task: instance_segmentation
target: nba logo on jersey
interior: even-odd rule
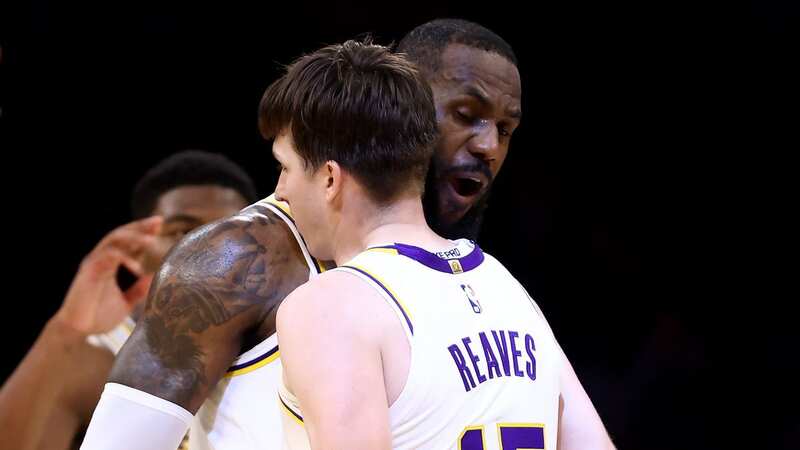
[[[478,314],[482,312],[482,307],[473,288],[469,285],[461,284],[460,286],[465,293],[468,300],[474,312]]]

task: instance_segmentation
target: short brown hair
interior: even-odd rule
[[[366,187],[373,200],[384,204],[415,182],[421,193],[437,134],[437,125],[431,89],[411,62],[383,46],[350,40],[342,44],[327,46],[311,54],[303,56],[287,67],[284,75],[268,87],[261,100],[259,116],[259,128],[265,139],[273,139],[282,132],[289,131],[299,155],[307,167],[316,169],[329,160],[336,161]]]

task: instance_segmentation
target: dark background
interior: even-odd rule
[[[303,52],[371,32],[379,43],[397,42],[412,27],[436,17],[463,17],[490,27],[510,42],[518,54],[523,83],[524,120],[512,139],[510,154],[497,181],[480,244],[504,262],[537,299],[620,449],[743,448],[798,448],[797,389],[792,386],[798,351],[788,338],[796,336],[792,314],[776,313],[788,298],[772,285],[754,281],[769,259],[750,259],[746,270],[736,261],[746,253],[774,240],[773,227],[761,227],[793,176],[792,166],[772,160],[773,154],[800,149],[785,139],[797,133],[797,61],[800,14],[797,2],[772,1],[718,6],[664,2],[539,2],[530,4],[441,2],[248,3],[196,2],[39,2],[3,4],[0,25],[0,151],[3,169],[5,317],[1,378],[10,373],[61,300],[82,256],[110,229],[128,220],[130,188],[144,171],[168,153],[191,147],[223,152],[248,169],[265,196],[276,180],[269,148],[256,131],[256,112],[260,95],[285,64]]]

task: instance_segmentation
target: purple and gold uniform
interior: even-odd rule
[[[396,244],[370,248],[335,270],[347,271],[373,286],[397,316],[410,343],[411,363],[404,388],[389,410],[392,449],[446,449],[477,450],[500,449],[556,449],[562,353],[541,311],[518,281],[495,259],[468,240],[459,240],[449,251],[434,253],[410,245]],[[285,448],[291,450],[310,449],[303,425],[302,412],[295,397],[281,384]]]

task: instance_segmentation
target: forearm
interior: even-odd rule
[[[558,450],[617,450],[604,428],[595,430],[581,430],[580,432],[566,433],[558,438]]]
[[[328,432],[320,432],[310,436],[311,450],[391,450],[391,437],[385,433],[377,433],[365,429],[349,428],[343,431],[343,426],[341,429]]]
[[[59,402],[64,402],[64,392],[68,378],[61,375],[70,370],[71,362],[86,344],[85,337],[52,318],[47,324],[28,353],[0,390],[0,448],[10,448],[25,450],[36,448],[42,438],[52,411],[59,409]],[[68,413],[64,416],[66,426],[77,428],[78,420],[71,420]]]
[[[237,339],[229,340],[221,338],[204,340],[204,336],[189,332],[178,332],[165,326],[159,319],[148,316],[141,320],[136,329],[118,355],[107,381],[142,391],[178,405],[194,414],[201,406],[210,391],[223,376],[234,360],[238,352]],[[239,333],[235,330],[230,330],[234,338]]]
[[[567,358],[562,352],[563,363],[560,380],[561,386],[561,395],[559,399],[559,423],[558,450],[611,450],[615,448],[605,427],[600,417]]]
[[[144,392],[117,383],[108,383],[97,406],[81,447],[82,450],[173,450],[177,449],[191,422],[192,414],[175,404]],[[126,420],[119,420],[123,415]]]
[[[575,427],[560,430],[558,441],[558,450],[616,450],[608,434],[602,424],[591,423],[587,421],[580,429]]]

